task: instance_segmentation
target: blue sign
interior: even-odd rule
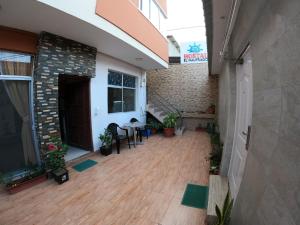
[[[204,63],[208,61],[207,52],[207,47],[206,42],[195,41],[193,42],[189,42],[181,44],[181,62],[182,64],[195,63]]]

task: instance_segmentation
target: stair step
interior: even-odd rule
[[[163,113],[162,111],[160,115],[163,116],[165,116],[169,113],[167,113],[163,111]]]

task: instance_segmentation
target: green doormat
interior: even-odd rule
[[[188,184],[185,191],[181,204],[187,206],[203,209],[205,209],[207,208],[208,200],[208,192],[209,188],[207,186],[203,186],[192,184]]]
[[[89,159],[87,160],[86,160],[78,164],[77,164],[74,166],[72,168],[79,172],[81,172],[97,164],[97,162]]]

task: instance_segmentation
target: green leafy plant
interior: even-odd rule
[[[228,225],[230,221],[232,206],[233,208],[233,199],[230,198],[229,189],[228,191],[223,205],[222,212],[218,205],[216,205],[215,209],[218,219],[217,223],[214,225]]]
[[[212,151],[209,158],[210,160],[210,173],[213,174],[218,174],[220,169],[220,166],[222,158],[223,146],[220,139],[220,134],[217,132],[212,132],[214,133],[210,133],[211,147],[212,145]]]
[[[148,124],[151,129],[157,129],[157,130],[161,128],[161,124],[154,120],[150,120]]]
[[[106,128],[103,134],[100,134],[99,139],[101,140],[102,144],[102,146],[107,148],[111,146],[112,142],[112,137],[110,133]]]
[[[166,128],[173,128],[177,125],[176,124],[178,118],[178,114],[176,113],[170,113],[164,118],[163,123],[163,127]]]
[[[45,155],[45,157],[46,169],[52,171],[60,168],[64,168],[65,166],[65,161],[64,157],[67,151],[68,147],[66,144],[62,143],[61,139],[57,137],[50,139],[50,143],[48,145],[48,150]]]

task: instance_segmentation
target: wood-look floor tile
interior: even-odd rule
[[[115,154],[105,157],[96,154],[90,158],[99,163],[88,170],[79,173],[70,168],[70,181],[62,185],[57,185],[54,181],[49,181],[14,195],[9,195],[4,191],[0,189],[0,225],[51,225],[55,224],[66,225],[88,225],[92,224],[109,225],[203,225],[205,218],[205,210],[192,208],[181,205],[181,200],[187,183],[194,183],[207,185],[208,179],[209,162],[206,160],[211,150],[208,134],[188,131],[181,137],[167,138],[157,135],[145,140],[145,144],[129,150],[124,144],[120,155]]]

